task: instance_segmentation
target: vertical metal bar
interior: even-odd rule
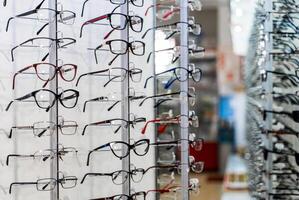
[[[188,190],[189,184],[189,144],[188,140],[189,136],[189,132],[188,128],[182,128],[184,127],[188,127],[189,107],[188,97],[187,94],[189,85],[188,80],[188,74],[186,70],[181,70],[181,74],[182,80],[187,80],[180,83],[181,90],[181,127],[180,131],[181,139],[183,139],[181,143],[181,149],[185,149],[181,153],[182,170],[181,175],[181,183],[183,187],[182,196],[183,200],[189,200],[189,188]],[[187,0],[180,0],[180,21],[183,22],[180,27],[180,34],[181,32],[180,38],[181,42],[180,55],[180,67],[188,69],[189,65],[188,46],[189,33],[188,32],[188,2]]]
[[[49,62],[55,65],[56,66],[58,66],[58,47],[57,42],[58,36],[57,15],[55,15],[55,19],[49,24],[49,37],[52,38],[56,38],[55,45],[51,45],[50,49],[49,50]],[[57,153],[56,156],[51,161],[51,177],[55,178],[57,181],[59,178],[59,158]],[[52,134],[50,141],[50,145],[51,149],[56,149],[56,152],[58,152],[59,146],[59,135],[58,126],[57,126],[56,126],[55,133]],[[58,125],[58,101],[56,101],[55,104],[50,111],[49,114],[50,121],[52,121],[56,123],[54,124]],[[50,90],[55,92],[57,95],[58,91],[58,76],[56,76],[55,80],[50,82]],[[58,200],[59,198],[59,183],[58,185],[57,183],[55,188],[51,193],[51,200]],[[57,0],[49,0],[49,8],[53,9],[57,11]],[[52,72],[55,73],[57,72]]]
[[[121,83],[122,105],[121,108],[122,118],[129,121],[130,119],[130,110],[129,91],[129,87],[130,85],[129,80],[129,76],[125,76],[125,80]],[[126,127],[124,125],[122,128],[122,141],[129,143],[130,143],[130,125]],[[131,185],[131,180],[129,177],[128,180],[124,183],[122,187],[123,193],[124,194],[130,195]],[[128,171],[130,171],[130,152],[129,154],[126,158],[122,159],[122,169]],[[129,51],[127,54],[122,56],[122,61],[121,59],[122,66],[123,66],[127,69],[129,69]],[[129,41],[129,26],[126,26],[128,27],[124,29],[121,34],[121,38],[127,41]],[[127,1],[127,4],[121,7],[121,13],[128,15],[129,7],[129,1]],[[127,152],[123,152],[124,155]]]
[[[271,32],[273,32],[273,18],[272,14],[273,6],[272,0],[266,0],[265,3],[265,10],[268,14],[265,21],[265,25],[266,49],[266,53],[265,70],[268,71],[272,71],[273,69],[273,62],[271,54],[273,46],[273,40]],[[271,73],[268,73],[266,82],[263,83],[263,87],[266,93],[266,96],[263,107],[264,105],[265,110],[272,110],[273,101],[272,94],[273,88],[273,84],[272,80],[273,77]],[[273,119],[272,113],[267,112],[269,113],[266,113],[266,117],[265,126],[267,130],[271,130],[272,128],[272,117]],[[273,192],[272,191],[272,183],[269,174],[267,174],[266,177],[266,186],[269,193]],[[269,154],[268,157],[266,164],[267,171],[271,171],[272,169],[272,164],[273,160],[271,154]],[[266,141],[269,149],[272,149],[272,136],[271,134],[267,134],[267,138],[268,142]],[[273,197],[267,194],[267,199],[271,200],[272,198]]]

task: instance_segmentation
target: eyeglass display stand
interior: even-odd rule
[[[272,37],[273,27],[273,20],[272,16],[273,4],[272,0],[266,0],[264,5],[265,7],[266,14],[270,15],[266,17],[265,24],[265,37],[266,58],[264,66],[265,66],[265,71],[272,71],[273,69],[273,64],[272,57],[271,53],[273,48],[273,41]],[[266,94],[263,106],[265,110],[272,110],[273,108],[273,100],[272,96],[273,86],[273,77],[272,73],[268,73],[267,75],[267,79],[264,83],[263,81],[262,87]],[[267,192],[267,198],[268,200],[272,200],[272,196],[268,194],[272,192],[272,183],[271,178],[268,172],[272,171],[273,160],[271,154],[269,154],[268,159],[266,163],[266,172],[267,170],[266,177],[266,187],[269,192]],[[272,126],[273,114],[268,112],[266,114],[265,126],[266,130],[272,130]],[[273,148],[272,142],[273,142],[271,134],[267,134],[265,144],[269,150]]]
[[[181,151],[181,156],[182,170],[181,174],[182,194],[182,199],[187,200],[189,199],[189,170],[190,172],[189,165],[189,141],[188,143],[189,135],[189,129],[184,127],[189,127],[189,110],[188,93],[189,83],[188,78],[188,74],[186,70],[181,70],[181,77],[187,81],[180,82],[181,94],[181,116],[188,116],[186,117],[182,117],[181,123],[180,136],[182,140],[182,145],[181,149],[186,149],[183,151]],[[187,69],[189,68],[189,57],[188,48],[189,50],[188,43],[189,38],[188,25],[188,15],[189,17],[188,8],[188,1],[182,0],[180,2],[180,21],[183,22],[180,27],[180,34],[181,32],[180,38],[181,46],[180,53],[181,57],[180,62],[180,66]]]
[[[129,93],[130,83],[129,74],[122,83],[121,81],[122,86],[121,87],[122,108],[121,109],[122,114],[122,118],[129,121],[130,119],[130,104]],[[122,129],[122,141],[127,142],[125,143],[130,143],[130,126],[123,126]],[[131,182],[130,178],[123,184],[122,189],[123,194],[130,195],[131,191]],[[128,171],[130,171],[130,152],[129,155],[123,159],[122,160],[122,169]],[[124,66],[128,71],[129,69],[129,53],[128,53],[122,57],[122,62],[121,60],[122,66]],[[127,28],[122,31],[121,36],[123,40],[129,41],[129,26],[127,26]],[[128,15],[129,11],[129,3],[127,0],[127,4],[121,8],[121,13]],[[124,155],[127,152],[123,152]]]
[[[58,66],[58,51],[57,47],[58,31],[58,24],[57,15],[56,15],[54,20],[49,24],[49,34],[50,38],[56,38],[55,45],[52,45],[49,51],[49,62],[55,65],[56,66]],[[51,135],[50,144],[51,149],[55,149],[57,153],[59,150],[59,137],[58,116],[58,101],[56,101],[54,106],[51,109],[49,113],[49,117],[50,121],[55,122],[56,125],[54,133]],[[51,170],[50,175],[51,177],[56,179],[57,181],[59,178],[59,157],[58,152],[54,158],[55,159],[51,159]],[[54,80],[50,82],[50,87],[49,89],[55,93],[58,94],[58,76],[55,76]],[[55,189],[51,192],[50,196],[51,200],[59,200],[59,190],[60,184],[56,184],[56,185]],[[48,2],[49,8],[50,8],[57,11],[57,0],[49,0]],[[55,73],[57,72],[52,72]]]

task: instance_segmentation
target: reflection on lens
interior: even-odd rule
[[[121,40],[114,40],[112,41],[108,41],[108,42],[110,49],[111,53],[115,54],[119,54],[121,55],[126,54],[127,50],[128,47],[126,42]]]
[[[41,63],[41,64],[36,65],[36,73],[39,78],[44,81],[48,81],[53,79],[55,76],[56,70],[55,66],[45,63]]]
[[[192,71],[192,76],[195,82],[199,82],[201,80],[202,74],[202,70],[201,72],[200,68],[195,68],[193,72]]]
[[[60,12],[60,21],[64,24],[69,25],[73,25],[75,21],[75,13],[73,13],[69,11],[64,11]]]
[[[62,105],[63,103],[63,106],[67,108],[71,108],[75,107],[76,104],[78,99],[78,95],[75,91],[71,90],[68,90],[64,91],[61,95],[60,99],[59,99]]]
[[[117,171],[112,174],[112,179],[113,183],[118,185],[122,184],[127,181],[127,180],[129,177],[129,175],[127,171],[119,170],[121,171]]]
[[[141,156],[145,155],[148,151],[149,147],[149,144],[147,140],[140,140],[135,143],[134,151],[137,155]]]
[[[56,186],[56,180],[54,179],[49,178],[47,179],[40,179],[38,180],[36,185],[37,189],[37,190],[42,191],[48,191],[53,190]]]
[[[74,79],[76,75],[76,67],[73,65],[68,64],[61,66],[60,71],[60,73],[62,77],[65,81],[70,81],[74,80]]]
[[[110,16],[110,23],[112,28],[117,30],[121,30],[125,29],[125,28],[127,24],[127,19],[126,15],[119,13],[112,13]]]
[[[124,143],[118,142],[113,142],[115,143],[110,143],[110,147],[113,152],[117,157],[122,158],[123,156],[128,154],[129,152],[129,146]]]
[[[33,124],[33,133],[34,135],[39,137],[43,136],[47,136],[52,135],[52,134],[55,130],[55,124],[51,122],[38,122]]]
[[[132,30],[134,30],[136,32],[141,32],[143,28],[143,21],[141,17],[137,16],[131,16],[130,18],[131,22],[130,20]]]
[[[54,104],[55,99],[55,95],[52,93],[48,91],[44,90],[40,90],[35,96],[36,102],[40,108],[42,108],[46,109],[50,107]]]

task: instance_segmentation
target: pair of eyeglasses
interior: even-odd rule
[[[78,151],[73,147],[63,147],[59,149],[58,153],[56,153],[56,151],[52,149],[48,149],[36,151],[34,154],[26,154],[28,155],[22,154],[11,154],[7,155],[6,162],[7,167],[9,164],[9,160],[14,157],[15,158],[32,158],[35,160],[43,161],[44,162],[51,159],[55,158],[56,154],[62,161],[63,159],[62,157],[68,154],[74,156],[76,156]]]
[[[154,99],[158,101],[157,102],[154,106],[155,108],[162,104],[163,103],[167,101],[171,101],[176,99],[177,98],[173,96],[177,96],[180,95],[184,93],[186,93],[182,91],[180,92],[174,92],[159,94],[151,96],[148,96],[143,99],[139,104],[139,106],[142,106],[145,102],[146,101],[150,99]],[[189,88],[189,92],[187,92],[188,99],[191,106],[194,106],[195,104],[195,88]],[[183,100],[180,98],[178,98],[178,100]]]
[[[111,4],[117,5],[120,6],[126,4],[127,2],[132,4],[133,5],[137,7],[143,7],[144,3],[144,0],[109,0]],[[83,17],[86,4],[86,3],[90,1],[91,0],[85,0],[82,7],[81,17]]]
[[[179,12],[180,11],[180,7],[177,7],[173,5],[178,3],[177,2],[176,0],[167,0],[165,1],[160,2],[162,3],[158,3],[151,5],[146,9],[145,16],[147,16],[150,10],[150,9],[157,8],[158,10],[162,9],[163,12],[162,19],[166,19],[165,20],[171,17],[175,12]],[[202,7],[202,5],[200,1],[198,0],[188,0],[188,6],[192,11],[195,10],[200,11]]]
[[[102,96],[90,99],[85,101],[84,104],[83,108],[83,112],[85,112],[87,104],[88,103],[94,102],[107,103],[111,103],[113,104],[109,107],[108,107],[107,111],[111,111],[115,106],[121,103],[121,102],[115,93],[112,93],[106,96]],[[131,92],[132,87],[129,92],[130,93],[128,97],[130,101],[132,101],[142,99],[146,97],[144,93],[143,92],[135,93],[135,91]]]
[[[123,127],[127,127],[130,125],[134,128],[136,124],[141,123],[146,121],[146,118],[133,116],[129,121],[121,118],[115,118],[102,121],[92,123],[85,125],[83,129],[82,134],[83,136],[85,133],[87,128],[91,126],[108,127],[112,127],[113,129],[116,125],[117,128],[114,131],[114,133],[116,133]]]
[[[147,78],[145,82],[144,88],[146,88],[148,83],[150,79],[158,78],[158,77],[166,75],[170,73],[172,76],[167,82],[165,86],[164,87],[165,89],[168,88],[177,80],[180,82],[182,82],[187,81],[190,76],[192,78],[194,82],[198,82],[201,80],[202,76],[202,72],[200,68],[194,66],[193,69],[189,69],[182,67],[175,67],[170,69],[156,74]],[[183,71],[189,75],[185,77],[181,77],[182,70]]]
[[[79,179],[75,176],[63,176],[63,177],[58,179],[50,178],[39,179],[35,182],[14,182],[10,184],[9,190],[9,194],[11,194],[13,186],[31,185],[35,185],[37,190],[40,191],[51,191],[55,189],[57,184],[61,184],[62,188],[66,189],[70,189],[75,187],[77,184],[77,180]]]
[[[120,55],[124,55],[129,52],[130,52],[134,55],[139,56],[143,56],[145,53],[145,43],[141,41],[135,40],[131,42],[126,41],[126,40],[119,39],[115,39],[113,40],[109,40],[98,46],[94,49],[89,49],[94,51],[94,54],[96,62],[98,65],[97,51],[110,51],[111,53],[117,55],[108,63],[109,67]],[[106,46],[107,44],[108,48],[109,49],[102,49],[102,47]]]
[[[82,37],[83,29],[86,25],[94,24],[95,25],[108,25],[104,23],[98,23],[105,19],[109,21],[109,24],[113,30],[123,30],[127,27],[128,23],[130,27],[134,32],[141,32],[143,28],[143,18],[139,17],[141,16],[133,15],[126,15],[121,13],[117,13],[114,11],[111,12],[111,13],[103,15],[100,16],[89,20],[83,23],[80,30],[80,38]],[[111,30],[107,35],[106,33],[105,39],[106,39],[110,36],[111,32]]]
[[[106,69],[98,71],[96,71],[85,73],[80,75],[76,83],[76,86],[78,86],[80,79],[85,76],[91,76],[108,77],[109,80],[104,84],[104,88],[105,87],[111,82],[120,82],[124,81],[127,75],[128,75],[133,82],[140,82],[142,77],[142,70],[138,68],[128,69],[120,67],[114,67],[112,68]]]
[[[299,110],[297,110],[290,112],[281,111],[281,112],[279,111],[263,110],[263,118],[265,121],[267,114],[267,113],[271,113],[281,115],[286,115],[288,116],[296,122],[299,123]]]
[[[57,44],[58,48],[64,48],[72,44],[76,43],[76,40],[72,38],[69,38],[65,37],[57,39],[46,37],[36,37],[27,40],[16,46],[11,49],[11,58],[14,63],[14,54],[15,50],[21,47],[26,48],[44,48],[49,49],[55,42],[55,46]],[[49,55],[49,53],[47,53],[42,59],[42,61],[45,61]]]
[[[41,8],[42,4],[39,4],[37,7],[32,10],[22,13],[8,19],[6,27],[6,32],[8,31],[11,20],[18,18],[24,19],[37,20],[41,22],[47,23],[45,24],[37,31],[37,35],[39,35],[42,31],[46,27],[52,22],[54,21],[57,16],[57,21],[63,24],[70,25],[74,24],[75,18],[76,18],[76,14],[75,13],[71,11],[65,10],[58,11],[50,8]]]
[[[61,120],[57,126],[54,122],[48,121],[41,121],[33,123],[33,125],[27,126],[12,126],[9,133],[8,138],[12,138],[13,130],[21,130],[25,131],[28,130],[32,131],[34,136],[38,137],[47,136],[51,136],[55,131],[56,127],[58,127],[62,135],[72,135],[76,134],[78,127],[78,125],[76,121],[65,120],[60,117]]]
[[[64,81],[69,82],[73,81],[75,79],[77,72],[77,65],[71,64],[64,64],[58,67],[50,63],[35,63],[20,70],[15,73],[13,77],[13,89],[15,88],[15,84],[16,76],[19,74],[36,74],[39,79],[45,82],[43,86],[44,88],[48,83],[48,82],[54,79],[58,72],[60,76]],[[35,73],[29,72],[32,68],[33,69]]]
[[[184,141],[184,139],[177,140],[173,141],[166,141],[162,142],[150,143],[150,139],[141,139],[131,144],[121,141],[116,141],[107,143],[96,148],[90,151],[89,151],[87,159],[87,166],[89,166],[91,154],[94,152],[102,150],[105,148],[109,148],[112,152],[117,158],[122,159],[128,156],[129,155],[131,150],[138,156],[142,156],[146,155],[149,150],[150,145],[153,146],[164,146],[171,147],[180,145],[181,141]],[[196,147],[196,149],[201,149],[203,144],[203,139],[198,139],[194,140],[187,140],[188,142]]]
[[[150,120],[147,121],[141,131],[142,134],[145,134],[146,131],[148,126],[150,123],[161,124],[158,128],[158,133],[164,133],[168,125],[173,124],[178,124],[183,128],[188,128],[190,123],[193,127],[197,127],[199,126],[198,117],[194,115],[195,116],[188,116],[190,117],[180,115],[175,117],[158,118]],[[181,125],[182,118],[187,118],[188,124],[189,125],[185,126]]]
[[[28,94],[21,97],[15,99],[9,103],[6,109],[7,112],[13,103],[17,101],[24,102],[33,102],[31,101],[26,101],[27,99],[34,98],[34,101],[39,108],[44,109],[45,109],[47,113],[54,105],[57,99],[59,101],[63,107],[68,108],[74,108],[76,105],[78,101],[79,93],[77,90],[69,89],[65,90],[61,93],[57,94],[50,90],[46,89],[39,89],[41,90],[36,90]]]
[[[173,56],[171,63],[175,63],[180,57],[180,47],[182,46],[174,46],[176,47],[172,47],[164,49],[156,50],[152,52],[149,53],[147,59],[147,63],[149,63],[151,58],[153,54],[154,53],[158,53],[167,52],[172,54]],[[188,51],[189,53],[189,55],[191,55],[199,53],[204,53],[206,48],[200,47],[192,46],[194,47],[189,47]],[[195,43],[194,41],[193,43]]]
[[[179,21],[174,23],[163,25],[161,25],[147,29],[143,35],[142,34],[142,39],[144,39],[148,33],[152,30],[157,30],[161,29],[169,31],[170,33],[165,39],[165,40],[169,39],[175,35],[175,34],[180,32],[180,28],[181,24],[187,24],[188,26],[189,32],[193,33],[195,35],[200,35],[201,31],[201,25],[199,24],[195,24],[194,21],[190,20],[189,21],[188,23]],[[176,28],[173,28],[174,27]]]
[[[267,160],[268,158],[268,153],[276,154],[278,155],[291,156],[295,158],[295,161],[298,166],[299,164],[299,153],[298,153],[293,150],[294,151],[290,153],[278,151],[275,151],[264,148],[263,151],[264,160]]]

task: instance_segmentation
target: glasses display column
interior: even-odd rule
[[[297,111],[298,99],[297,91],[299,80],[297,71],[298,67],[297,56],[297,31],[298,23],[296,19],[298,8],[298,3],[290,0],[276,1],[259,1],[251,41],[251,46],[247,56],[246,77],[248,104],[248,125],[247,129],[249,142],[249,166],[250,189],[252,196],[256,199],[298,199],[298,158],[297,160],[298,144],[297,136],[298,130],[298,115]]]

